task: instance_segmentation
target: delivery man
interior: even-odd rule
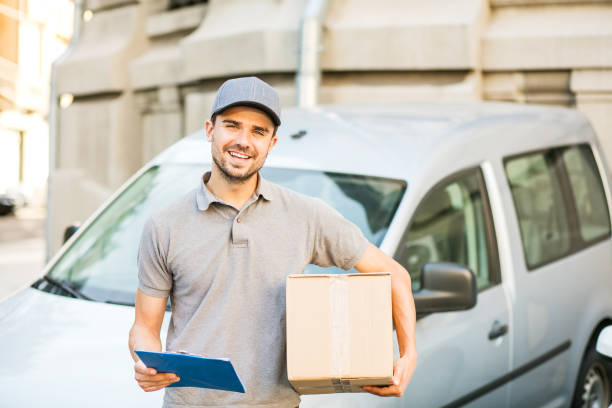
[[[129,335],[129,346],[134,361],[135,379],[144,391],[159,390],[179,380],[173,373],[158,373],[141,362],[133,350],[161,351],[160,329],[169,295],[172,309],[166,344],[167,351],[185,351],[210,357],[226,357],[232,361],[246,388],[246,394],[200,388],[172,387],[165,390],[164,407],[297,407],[301,399],[288,382],[286,369],[285,306],[285,284],[287,274],[302,273],[306,265],[337,266],[347,270],[354,268],[360,272],[392,272],[392,312],[397,334],[400,356],[394,363],[393,385],[385,387],[363,387],[365,391],[382,396],[401,396],[411,378],[417,362],[415,339],[415,312],[409,273],[394,260],[368,242],[359,229],[322,201],[296,193],[265,180],[259,173],[268,154],[277,142],[276,130],[281,125],[279,96],[271,86],[254,76],[227,80],[218,90],[210,117],[205,126],[207,139],[211,144],[213,162],[211,171],[204,174],[196,189],[152,216],[144,226],[138,256],[139,284],[136,297],[135,320]]]

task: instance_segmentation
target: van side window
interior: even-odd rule
[[[579,229],[581,237],[584,242],[596,241],[604,236],[609,236],[611,232],[609,211],[604,190],[598,169],[592,152],[589,146],[585,145],[571,147],[565,150],[561,156],[566,168],[579,222]]]
[[[556,167],[556,155],[552,151],[527,155],[505,161],[505,167],[506,175],[509,183],[517,214],[523,248],[527,264],[530,269],[561,257],[569,252],[571,243],[570,228],[568,222],[568,214],[566,210]]]
[[[438,185],[427,194],[416,210],[394,258],[410,272],[414,292],[420,290],[420,273],[424,265],[430,262],[451,262],[468,266],[476,274],[478,289],[489,286],[491,282],[491,258],[488,247],[487,225],[479,170],[472,170],[467,173],[463,172],[460,176]]]

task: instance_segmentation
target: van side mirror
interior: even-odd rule
[[[66,243],[73,234],[78,230],[79,226],[79,224],[72,224],[66,228],[64,232],[63,243]]]
[[[417,314],[464,310],[469,309],[475,306],[477,299],[477,288],[475,276],[467,267],[461,265],[450,263],[428,263],[423,268],[421,272],[421,290],[414,293],[414,297]]]

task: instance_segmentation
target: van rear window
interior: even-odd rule
[[[610,238],[611,231],[609,210],[601,176],[590,146],[583,144],[556,148],[507,158],[504,162],[506,175],[511,191],[519,224],[523,249],[528,268],[533,269],[585,248],[604,239]]]
[[[579,229],[582,240],[586,242],[596,241],[602,237],[610,235],[610,216],[602,181],[591,149],[585,145],[570,147],[562,153],[562,157],[568,174],[579,223]]]
[[[513,159],[507,162],[505,168],[517,214],[525,258],[529,267],[540,265],[561,257],[569,252],[571,240],[567,209],[563,200],[560,182],[555,167],[555,159],[546,152],[542,152]]]

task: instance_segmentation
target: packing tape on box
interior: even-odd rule
[[[332,356],[331,368],[336,378],[340,379],[350,372],[350,338],[349,315],[349,285],[347,276],[338,275],[333,277],[329,290],[330,302],[331,349]]]

